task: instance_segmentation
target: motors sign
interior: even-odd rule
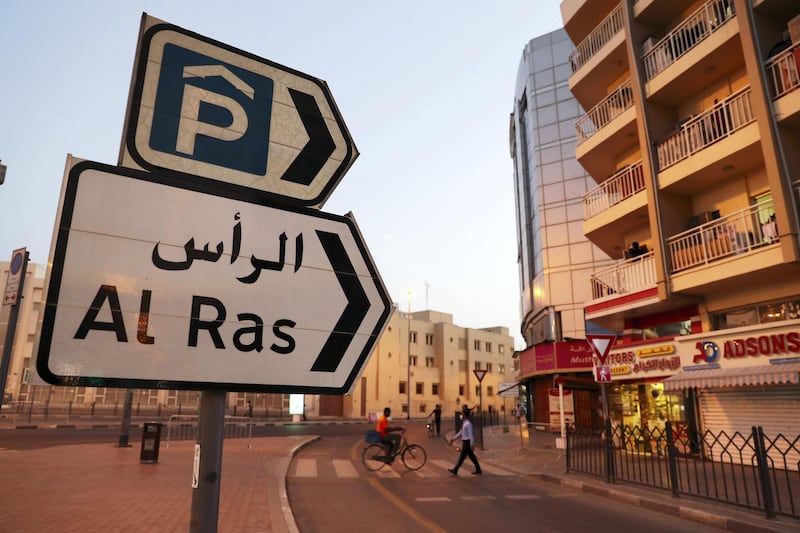
[[[120,161],[121,166],[159,172],[180,172],[193,181],[218,180],[257,191],[267,196],[297,205],[321,206],[357,157],[358,152],[325,82],[308,75],[151,17],[144,15]]]
[[[257,203],[238,189],[193,187],[183,180],[82,161],[68,170],[56,223],[58,229],[51,254],[46,306],[36,368],[47,382],[58,385],[312,393],[347,393],[363,367],[392,310],[389,297],[352,218],[326,214],[313,209],[273,207]]]

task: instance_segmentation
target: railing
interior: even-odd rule
[[[770,90],[773,100],[777,99],[790,92],[800,87],[800,79],[795,51],[800,49],[800,42],[794,44],[790,47],[767,61],[765,65],[767,72],[770,86]]]
[[[602,212],[632,196],[645,188],[645,183],[642,162],[640,161],[620,170],[595,188],[586,193],[583,197],[584,219],[588,219]]]
[[[629,79],[576,121],[577,142],[580,144],[596,133],[615,118],[629,108],[633,106],[633,96],[630,79]]]
[[[192,440],[196,438],[198,425],[198,417],[189,415],[172,415],[167,425],[166,446],[169,447],[170,442],[182,440]],[[253,419],[248,417],[240,417],[224,416],[223,438],[246,438],[249,442],[252,438]]]
[[[649,51],[645,51],[643,58],[646,81],[650,80],[669,66],[732,18],[735,14],[732,0],[710,0],[703,5],[652,47]]]
[[[577,46],[569,56],[569,60],[573,74],[587,62],[609,41],[618,33],[623,29],[623,18],[622,5],[620,4]]]
[[[666,422],[664,427],[614,426],[608,423],[604,432],[572,427],[567,436],[567,470],[603,477],[609,482],[627,482],[671,491],[673,496],[684,494],[763,511],[769,519],[779,514],[800,518],[800,472],[797,467],[800,456],[800,436],[782,435],[766,436],[761,427],[753,427],[750,433],[701,433],[689,430],[685,424]]]
[[[685,121],[675,133],[667,137],[656,146],[659,170],[663,170],[687,158],[697,152],[722,139],[729,136],[754,121],[750,100],[751,88],[747,87],[731,95],[722,101],[717,103],[710,109]]]
[[[655,265],[654,252],[650,251],[645,254],[623,261],[608,268],[591,273],[590,280],[593,299],[598,299],[617,294],[634,292],[655,286]]]
[[[668,239],[667,244],[672,266],[672,271],[676,272],[712,262],[727,257],[752,251],[752,249],[778,242],[778,232],[773,214],[773,202],[764,202],[741,210],[732,214],[706,223]]]

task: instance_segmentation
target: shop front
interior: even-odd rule
[[[761,426],[766,434],[784,436],[793,440],[800,434],[800,368],[800,319],[767,325],[750,326],[703,333],[680,338],[678,349],[681,361],[681,372],[664,381],[666,392],[680,394],[687,405],[693,405],[699,413],[698,431],[707,431],[717,434],[724,431],[727,435],[749,434],[754,426]]]
[[[633,434],[635,438],[626,439],[626,444],[636,449],[630,451],[651,452],[654,440],[650,436],[664,436],[666,421],[671,422],[678,429],[685,427],[692,414],[686,411],[680,394],[665,390],[663,380],[680,372],[680,362],[676,342],[671,340],[657,343],[637,343],[611,349],[603,366],[595,356],[595,375],[611,376],[606,378],[609,419],[616,435],[620,433],[620,427]]]

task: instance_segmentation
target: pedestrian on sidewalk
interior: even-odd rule
[[[482,474],[482,470],[476,457],[473,450],[474,440],[475,442],[473,426],[470,420],[470,410],[466,404],[462,409],[462,425],[460,430],[449,441],[450,444],[457,439],[461,439],[461,447],[459,459],[453,469],[448,469],[453,475],[457,475],[458,470],[463,463],[466,457],[469,457],[475,467],[473,474],[478,475]]]
[[[434,422],[437,436],[441,435],[440,434],[441,420],[441,407],[437,403],[434,409],[427,417],[434,416]]]

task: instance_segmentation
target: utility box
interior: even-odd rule
[[[161,429],[163,424],[155,422],[149,422],[144,424],[142,438],[140,457],[140,462],[147,464],[154,464],[158,462],[161,433]]]

